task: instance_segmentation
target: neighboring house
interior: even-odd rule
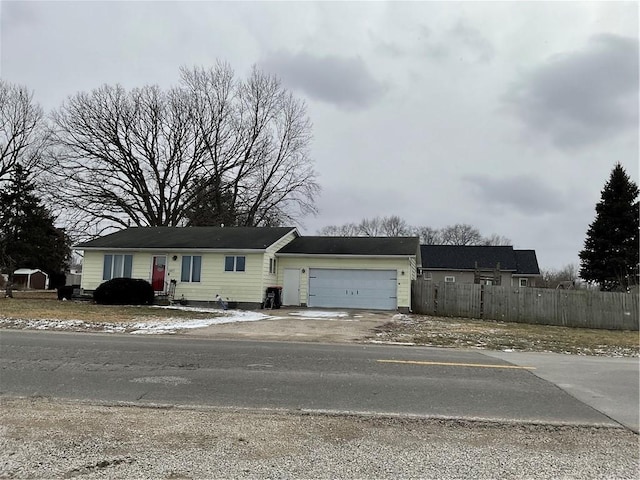
[[[49,275],[45,272],[39,269],[24,269],[15,270],[13,274],[13,284],[14,288],[33,289],[43,290],[48,289],[49,283]]]
[[[245,308],[255,308],[263,304],[267,287],[282,287],[282,304],[319,307],[397,309],[410,310],[410,281],[415,278],[420,253],[418,238],[301,237],[295,228],[285,227],[133,227],[73,247],[84,251],[81,287],[85,292],[92,292],[104,281],[118,277],[141,278],[150,281],[158,295],[173,291],[173,298],[196,302],[213,302],[217,294]]]
[[[436,282],[469,283],[511,286],[535,286],[536,281],[540,278],[540,271],[534,250],[515,250],[510,246],[462,246],[440,245],[421,245],[421,251],[422,265],[419,269],[419,275],[428,280]]]

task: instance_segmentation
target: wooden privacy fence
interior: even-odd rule
[[[639,295],[632,293],[621,293],[580,290],[559,290],[524,287],[514,287],[487,285],[446,283],[441,284],[423,279],[419,279],[412,282],[412,311],[420,314],[474,318],[533,324],[540,324],[601,329],[628,330],[639,330]]]

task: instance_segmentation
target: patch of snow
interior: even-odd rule
[[[131,325],[134,330],[130,333],[137,334],[153,334],[174,333],[179,330],[193,329],[202,328],[214,325],[239,322],[246,322],[272,319],[275,318],[258,312],[234,310],[212,310],[220,316],[204,319],[194,319],[190,320],[174,319],[169,318],[160,321],[146,322],[141,322]],[[201,309],[188,311],[207,312],[211,310]],[[191,307],[180,307],[179,309],[186,309]]]
[[[333,318],[343,318],[348,316],[348,313],[344,312],[335,312],[321,311],[307,310],[309,311],[290,312],[289,315],[294,316],[300,317],[308,319]]]
[[[416,346],[417,344],[413,342],[399,342],[387,341],[373,340],[369,340],[368,343],[377,344],[393,345],[404,346]]]

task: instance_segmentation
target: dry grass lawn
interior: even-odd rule
[[[122,323],[170,318],[183,318],[187,319],[211,318],[211,313],[170,310],[149,306],[115,306],[99,305],[89,302],[62,301],[52,298],[34,298],[30,296],[22,297],[19,292],[16,298],[0,298],[0,318],[43,320],[57,319],[62,320],[79,320],[87,322],[96,321],[110,323]]]
[[[403,321],[390,322],[377,329],[377,338],[389,341],[407,342],[428,346],[472,348],[479,348],[493,350],[503,350],[510,349],[518,351],[563,353],[587,355],[630,356],[638,356],[640,351],[640,337],[638,331],[622,331],[565,327],[455,318],[447,318],[411,315]]]

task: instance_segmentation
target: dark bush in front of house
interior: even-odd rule
[[[73,296],[73,292],[74,288],[73,286],[61,286],[57,288],[57,296],[58,300],[71,300]]]
[[[93,297],[94,301],[99,304],[112,305],[143,305],[152,304],[154,299],[154,290],[150,283],[142,279],[120,278],[115,278],[101,284],[94,292]]]

